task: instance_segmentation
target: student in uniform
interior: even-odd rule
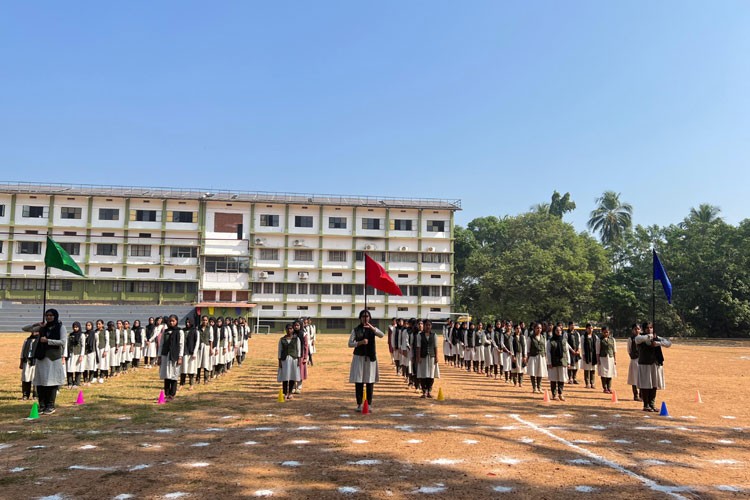
[[[211,372],[213,368],[211,361],[212,356],[214,335],[213,328],[209,323],[209,318],[204,315],[201,318],[201,324],[198,330],[198,354],[196,376],[197,374],[197,383],[200,384],[201,369],[203,371],[204,379],[204,384],[208,383]]]
[[[67,360],[66,365],[68,388],[76,388],[80,386],[81,380],[81,375],[84,371],[85,337],[82,332],[80,322],[76,321],[72,324],[72,330],[68,337],[67,345],[63,357]]]
[[[568,377],[571,383],[578,386],[577,373],[581,366],[581,334],[576,330],[574,322],[570,321],[568,324],[567,340],[569,345],[570,353],[570,364],[568,368]]]
[[[99,363],[98,356],[98,338],[97,333],[94,329],[94,324],[90,321],[85,322],[85,356],[84,363],[85,363],[83,379],[84,385],[89,386],[92,381],[95,381]]]
[[[216,337],[215,350],[216,354],[214,371],[217,378],[224,374],[225,368],[225,362],[227,339],[226,340],[227,331],[224,327],[224,319],[221,317],[216,317]]]
[[[365,387],[368,406],[372,408],[374,385],[379,379],[375,337],[383,338],[385,334],[376,327],[370,323],[371,317],[370,312],[365,309],[359,313],[360,324],[351,331],[348,346],[354,349],[350,370],[349,382],[355,384],[355,393],[357,404],[357,412],[362,410]]]
[[[582,365],[586,387],[586,388],[595,389],[595,373],[598,362],[598,358],[596,348],[598,338],[594,333],[592,324],[587,322],[585,333],[583,336],[581,341]]]
[[[475,326],[473,322],[470,322],[468,328],[463,331],[464,356],[463,354],[464,365],[467,372],[471,372],[473,363],[475,359]]]
[[[643,411],[658,412],[655,405],[656,397],[658,389],[665,389],[665,381],[663,367],[664,358],[663,356],[662,347],[670,348],[672,344],[670,340],[666,338],[656,336],[653,331],[653,323],[647,322],[642,325],[642,333],[635,338],[636,345],[638,345],[639,353],[638,365],[639,364],[638,382],[643,402]]]
[[[533,393],[542,393],[541,385],[543,377],[548,377],[546,350],[546,340],[543,331],[543,327],[541,323],[536,323],[529,339],[528,348],[528,354],[527,369],[532,383]]]
[[[485,359],[484,369],[486,377],[491,377],[493,370],[496,370],[496,361],[495,354],[496,346],[494,342],[494,325],[489,321],[487,327],[484,333],[484,361]]]
[[[417,355],[417,377],[420,382],[422,393],[421,398],[432,398],[431,392],[433,387],[435,378],[440,378],[440,374],[438,364],[438,344],[437,335],[432,330],[432,322],[429,318],[423,321],[423,330],[417,337],[416,349]]]
[[[240,324],[242,335],[242,342],[240,358],[241,361],[244,362],[249,351],[249,341],[251,337],[250,328],[245,318],[243,316],[240,320]]]
[[[96,323],[97,346],[99,362],[97,373],[98,383],[103,383],[105,378],[109,378],[110,361],[109,363],[110,353],[110,333],[108,329],[105,329],[105,325],[103,319],[98,319]]]
[[[135,369],[139,368],[141,359],[143,357],[145,333],[145,329],[141,325],[140,320],[134,320],[132,328],[133,336],[133,347],[132,364]]]
[[[132,361],[134,348],[133,344],[134,340],[132,329],[129,321],[125,320],[123,323],[123,327],[121,331],[121,337],[122,351],[121,366],[124,373],[127,373],[130,367]]]
[[[120,366],[120,359],[121,355],[120,350],[120,331],[122,327],[122,322],[118,320],[117,325],[112,321],[107,322],[107,329],[110,340],[109,366],[109,374],[114,377],[119,376]]]
[[[410,333],[412,320],[406,321],[402,319],[400,321],[401,325],[399,337],[401,362],[401,372],[405,382],[408,383],[409,388],[411,386],[411,382],[409,378],[410,364],[410,352],[411,348],[410,341]]]
[[[493,334],[493,343],[494,347],[493,351],[494,371],[494,377],[497,381],[500,372],[502,372],[502,356],[503,332],[502,321],[496,319]]]
[[[602,326],[602,336],[597,338],[596,347],[598,362],[598,368],[602,383],[603,392],[607,394],[612,394],[611,386],[612,378],[617,377],[616,362],[616,343],[614,338],[610,336],[610,332],[608,326]]]
[[[36,390],[33,384],[36,360],[35,355],[35,351],[39,336],[38,332],[32,331],[29,336],[25,339],[21,352],[20,361],[22,396],[22,400],[28,400],[36,396]]]
[[[302,351],[298,359],[299,362],[300,376],[294,393],[300,393],[303,387],[303,383],[307,378],[308,374],[307,369],[308,340],[302,327],[302,321],[296,319],[292,324],[295,333],[299,338]]]
[[[278,349],[278,363],[277,382],[282,382],[282,389],[285,399],[289,400],[293,399],[293,391],[297,381],[300,377],[299,368],[299,359],[302,350],[299,338],[295,333],[293,324],[290,323],[285,326],[285,335],[279,340]]]
[[[391,323],[388,327],[387,332],[387,338],[389,353],[393,364],[395,365],[395,357],[393,345],[395,334],[395,329],[397,326],[397,318],[393,316]]]
[[[450,362],[452,353],[451,348],[452,347],[451,340],[451,333],[453,326],[452,320],[448,319],[446,323],[442,328],[443,336],[443,342],[444,362],[446,365]]]
[[[156,322],[155,318],[149,317],[147,325],[145,329],[145,333],[144,364],[145,368],[151,368],[154,364],[157,352],[156,336],[157,338]]]
[[[510,384],[510,376],[512,368],[512,353],[511,349],[513,332],[512,334],[512,322],[508,321],[504,323],[504,326],[502,331],[501,342],[502,340],[501,349],[502,369],[505,379],[506,384]]]
[[[485,349],[484,346],[485,334],[484,323],[479,321],[477,328],[475,332],[475,351],[476,355],[474,363],[474,373],[482,373],[484,370],[485,361],[484,358],[484,353]]]
[[[48,309],[45,313],[45,321],[23,327],[23,331],[40,333],[35,351],[36,360],[33,383],[36,388],[39,401],[40,414],[48,415],[56,412],[55,402],[59,387],[64,384],[66,379],[65,368],[62,356],[64,349],[67,344],[67,328],[60,322],[58,310]]]
[[[633,401],[642,401],[639,393],[638,382],[638,358],[639,356],[638,347],[635,342],[635,338],[641,333],[641,327],[635,322],[631,327],[631,333],[627,342],[627,350],[630,359],[627,380],[627,384],[631,386],[633,394]]]
[[[547,342],[547,353],[548,373],[552,395],[551,400],[559,399],[561,401],[566,401],[563,392],[567,376],[567,368],[569,364],[569,347],[565,337],[563,336],[562,325],[558,324],[554,328],[552,337]]]
[[[173,314],[168,317],[167,328],[162,332],[162,336],[160,344],[160,357],[156,359],[159,366],[160,377],[164,382],[164,391],[167,401],[172,401],[176,395],[177,389],[177,384],[183,359],[185,340],[185,336],[183,331],[178,325],[178,317]]]
[[[513,384],[514,386],[523,387],[523,375],[526,371],[527,361],[528,361],[527,354],[527,338],[521,334],[521,328],[520,324],[516,324],[513,330],[513,336],[511,340],[511,372]]]
[[[197,329],[192,325],[192,320],[187,319],[184,331],[185,339],[184,353],[180,373],[180,386],[184,386],[187,377],[189,383],[188,390],[192,390],[196,373],[197,374],[199,341]]]
[[[394,322],[389,329],[389,347],[397,375],[400,375],[401,356],[400,347],[400,337],[402,321],[400,318],[394,318]]]

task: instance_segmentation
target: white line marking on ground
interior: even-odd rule
[[[133,466],[127,470],[130,472],[132,472],[149,468],[152,465],[148,464],[140,464],[138,465]]]
[[[272,490],[258,490],[254,492],[254,496],[257,497],[269,497],[274,495],[272,494],[274,494]]]
[[[663,486],[651,479],[634,472],[611,460],[605,458],[587,449],[577,445],[557,435],[550,431],[538,426],[532,422],[527,421],[516,414],[511,414],[510,417],[522,424],[557,441],[582,454],[630,477],[636,479],[652,490],[662,492],[674,498],[681,500],[688,500],[687,498],[675,492],[673,487]]]
[[[495,486],[491,489],[496,492],[503,493],[508,493],[513,491],[513,487],[503,486]]]
[[[427,462],[434,465],[453,465],[458,464],[463,462],[463,460],[457,459],[438,458]]]
[[[343,486],[338,488],[338,492],[344,494],[354,494],[360,492],[359,488],[355,487],[345,486]]]

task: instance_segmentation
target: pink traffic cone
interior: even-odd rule
[[[80,390],[76,401],[75,404],[77,405],[81,405],[85,404],[83,392],[83,390]]]
[[[157,404],[165,404],[165,395],[163,390],[161,390],[158,399]]]

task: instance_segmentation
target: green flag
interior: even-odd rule
[[[45,255],[45,266],[53,268],[57,268],[84,277],[84,274],[69,254],[56,242],[48,236],[47,239],[47,245]]]

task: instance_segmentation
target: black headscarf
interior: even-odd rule
[[[69,345],[78,346],[80,343],[82,331],[81,330],[81,326],[80,322],[76,321],[72,325],[72,332],[68,337],[69,341]],[[79,328],[76,332],[76,325]]]
[[[85,351],[87,355],[95,351],[96,347],[96,335],[94,330],[88,329],[87,328],[86,332],[86,347]]]

